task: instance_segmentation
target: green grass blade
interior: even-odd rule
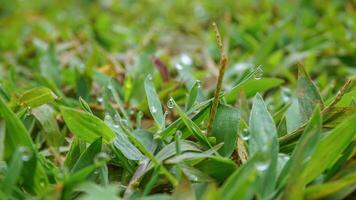
[[[61,109],[65,123],[71,131],[81,139],[91,143],[101,136],[106,143],[111,142],[112,139],[115,138],[115,133],[100,119],[88,113],[80,111],[70,108],[62,106]]]

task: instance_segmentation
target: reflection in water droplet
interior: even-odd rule
[[[263,71],[262,66],[259,66],[256,70],[254,75],[254,79],[259,80],[261,79],[263,75]]]
[[[98,153],[95,157],[94,160],[97,164],[98,163],[104,161],[105,161],[105,162],[109,160],[110,158],[107,153],[103,152]]]
[[[167,102],[167,106],[170,110],[171,109],[174,107],[174,103],[175,103],[173,98],[171,96],[170,98]]]
[[[20,146],[19,151],[21,155],[21,159],[26,162],[27,161],[29,161],[31,159],[32,155],[32,154],[31,150],[27,147],[21,147]]]

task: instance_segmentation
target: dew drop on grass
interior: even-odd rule
[[[32,152],[31,151],[28,147],[21,147],[20,146],[19,151],[21,155],[21,159],[26,162],[30,160],[32,156]]]
[[[150,108],[151,113],[153,114],[157,112],[157,111],[156,107],[152,106]]]
[[[161,139],[161,135],[160,134],[156,134],[152,137],[156,140],[157,140]]]
[[[259,153],[257,161],[255,162],[255,166],[258,171],[262,172],[264,171],[269,167],[270,163],[269,152],[268,152],[266,147],[264,146],[263,146]]]
[[[196,81],[198,88],[201,88],[201,81],[199,80]]]
[[[256,80],[260,80],[261,79],[263,75],[263,71],[262,66],[258,66],[254,75],[254,79]]]
[[[259,171],[264,171],[268,168],[269,164],[268,162],[261,161],[257,161],[255,164],[256,169]]]
[[[167,106],[169,109],[173,109],[174,105],[174,99],[171,97],[167,102]]]
[[[151,81],[153,80],[152,75],[150,74],[148,74],[147,79]]]
[[[246,141],[250,139],[250,136],[247,128],[243,129],[240,133],[240,135],[241,139]]]
[[[181,53],[180,59],[182,64],[187,65],[191,65],[193,63],[192,59],[188,54],[184,53],[182,55]]]
[[[177,63],[175,66],[175,68],[179,71],[183,69],[183,66],[181,64]]]
[[[289,102],[290,101],[292,96],[291,91],[287,88],[282,88],[281,91],[282,100],[285,102]]]
[[[111,119],[110,115],[109,114],[105,114],[104,119],[104,121],[110,121]]]
[[[103,102],[103,98],[102,97],[98,97],[97,100],[100,104],[101,103]]]
[[[124,126],[128,126],[128,121],[125,119],[121,119],[120,121]]]
[[[98,153],[95,157],[94,160],[96,163],[99,163],[104,161],[105,162],[109,160],[110,158],[107,153],[103,152]]]
[[[113,90],[113,86],[110,84],[106,87],[110,90]]]

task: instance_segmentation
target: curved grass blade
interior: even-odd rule
[[[154,87],[151,75],[148,75],[145,80],[144,83],[145,90],[148,103],[150,112],[155,121],[160,128],[161,126],[164,121],[164,117],[161,103],[160,102],[158,95]]]

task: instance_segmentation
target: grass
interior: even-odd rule
[[[0,7],[0,127],[0,199],[137,199],[141,200],[158,199],[241,199],[282,200],[321,199],[354,199],[356,186],[355,145],[356,141],[355,34],[355,3],[351,1],[204,1],[155,1],[134,2],[128,1],[34,1],[5,1]]]

